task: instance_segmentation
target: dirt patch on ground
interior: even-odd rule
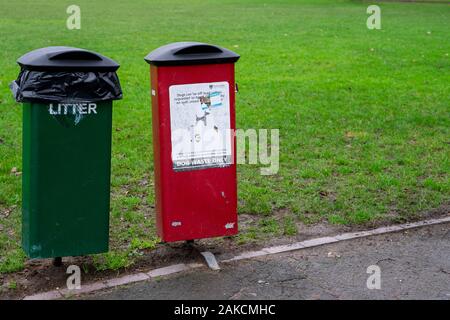
[[[67,276],[66,271],[67,267],[74,264],[82,267],[82,282],[87,283],[105,280],[127,274],[145,271],[177,263],[204,262],[199,252],[210,251],[224,258],[230,258],[244,251],[259,249],[264,247],[282,244],[286,244],[324,236],[330,236],[346,232],[365,230],[393,224],[392,221],[379,221],[364,225],[354,226],[331,225],[325,222],[308,225],[297,223],[298,233],[294,236],[285,236],[242,244],[238,244],[235,238],[231,237],[227,238],[207,239],[199,240],[192,244],[188,244],[183,242],[158,244],[156,249],[145,251],[135,264],[128,268],[115,271],[96,271],[91,257],[72,257],[64,258],[63,265],[59,267],[53,266],[51,259],[29,260],[22,271],[11,274],[0,275],[0,300],[11,299],[20,299],[31,294],[66,287]],[[450,214],[450,202],[436,209],[415,216],[408,220],[410,222],[446,216]],[[256,216],[240,215],[240,227],[243,229],[255,223]],[[284,213],[279,213],[281,219]]]

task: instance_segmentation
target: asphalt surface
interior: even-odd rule
[[[221,264],[222,271],[213,271],[203,268],[154,280],[146,281],[93,294],[83,298],[92,299],[234,299],[437,299],[450,300],[450,223],[413,229],[399,233],[393,233],[346,241],[298,251]],[[366,269],[373,264],[380,268],[381,289],[368,289],[366,284],[369,276]]]

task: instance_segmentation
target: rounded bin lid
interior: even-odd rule
[[[235,63],[240,57],[238,54],[225,48],[209,44],[197,42],[176,42],[158,48],[148,54],[144,59],[150,64],[158,66],[177,65],[207,64],[218,63]]]
[[[82,70],[115,71],[121,66],[113,60],[98,53],[79,48],[60,46],[54,46],[52,47],[47,47],[34,50],[20,57],[17,62],[22,68],[30,70],[51,70],[55,69],[60,70]]]

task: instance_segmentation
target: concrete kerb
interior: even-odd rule
[[[330,236],[307,240],[290,244],[264,248],[260,250],[244,252],[230,259],[218,260],[219,263],[226,263],[269,255],[309,248],[342,241],[382,234],[407,230],[435,224],[450,222],[450,216],[438,219],[433,219],[399,225],[383,227],[371,230],[346,233],[334,236]],[[119,286],[152,279],[169,275],[206,266],[205,264],[197,263],[186,264],[182,263],[151,270],[145,273],[141,272],[107,280],[84,285],[78,290],[74,290],[62,289],[39,293],[25,297],[24,300],[51,300],[64,298],[68,298],[100,290],[113,288]]]

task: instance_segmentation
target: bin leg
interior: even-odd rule
[[[62,266],[62,257],[55,257],[53,260],[53,266],[58,267]]]

